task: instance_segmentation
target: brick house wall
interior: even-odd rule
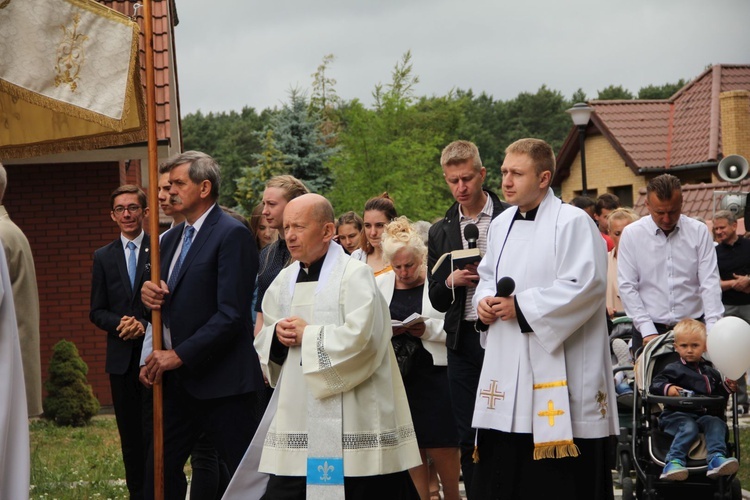
[[[722,147],[724,156],[735,154],[741,155],[750,161],[750,91],[743,90],[720,93],[720,99]]]
[[[115,239],[119,234],[117,226],[110,218],[109,197],[112,191],[122,183],[135,183],[140,177],[140,166],[138,162],[130,162],[127,169],[125,162],[40,165],[6,165],[8,184],[4,204],[14,222],[23,230],[29,241],[35,262],[40,298],[42,380],[48,379],[48,365],[54,344],[62,339],[74,342],[89,368],[88,379],[96,396],[102,405],[111,405],[109,380],[104,368],[106,349],[106,335],[89,321],[89,314],[92,260],[94,251]]]
[[[587,189],[598,194],[612,191],[608,188],[619,186],[627,186],[632,185],[633,200],[638,199],[638,190],[646,186],[647,180],[642,176],[636,176],[603,135],[593,135],[586,138],[585,148],[587,181]],[[571,165],[570,175],[561,185],[561,194],[563,202],[569,202],[582,187],[580,153],[577,153]]]

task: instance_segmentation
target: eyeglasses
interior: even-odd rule
[[[117,205],[119,206],[114,207],[113,212],[118,215],[122,215],[126,210],[131,214],[137,214],[141,209],[142,208],[138,205],[133,204],[126,207]]]

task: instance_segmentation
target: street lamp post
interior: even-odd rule
[[[571,117],[579,132],[579,142],[581,161],[582,196],[587,196],[587,180],[586,173],[585,150],[585,145],[586,129],[593,109],[584,103],[577,103],[571,108],[565,111],[572,116]]]

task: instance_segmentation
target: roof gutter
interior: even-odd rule
[[[664,173],[675,172],[718,167],[719,162],[715,161],[708,162],[704,162],[670,167],[646,167],[637,169],[639,174],[654,173]]]

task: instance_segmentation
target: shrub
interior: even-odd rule
[[[52,420],[59,425],[74,426],[82,426],[88,423],[91,418],[98,413],[100,406],[99,402],[94,396],[86,377],[88,370],[86,363],[82,360],[74,343],[62,339],[54,346],[49,368],[49,378],[45,385],[48,394],[43,403],[44,417]]]

